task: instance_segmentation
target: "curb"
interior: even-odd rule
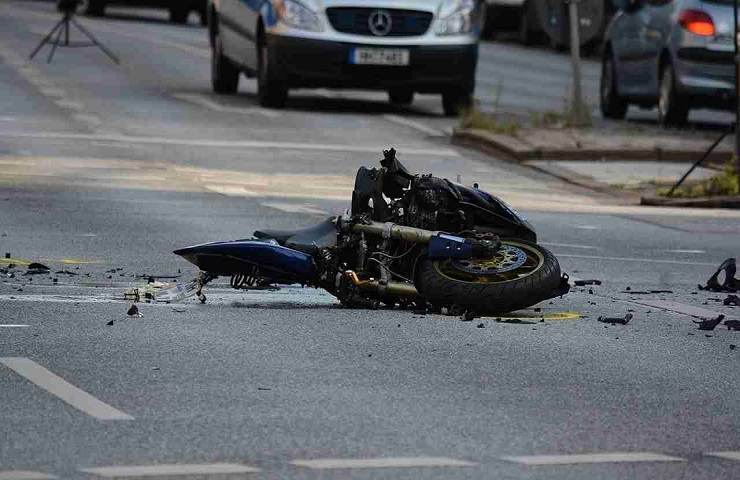
[[[740,196],[725,196],[711,197],[689,198],[677,198],[655,197],[650,196],[648,197],[641,197],[640,205],[653,206],[688,207],[703,208],[715,208],[740,209]]]
[[[706,150],[687,150],[665,149],[658,147],[651,149],[596,149],[592,148],[582,149],[547,149],[533,148],[516,138],[508,135],[498,134],[484,130],[468,129],[454,129],[451,143],[476,149],[485,153],[519,162],[523,162],[527,160],[580,160],[589,161],[602,160],[667,161],[694,162],[704,154]],[[723,163],[731,159],[732,152],[715,151],[707,158],[707,162]]]

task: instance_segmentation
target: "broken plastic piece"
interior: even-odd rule
[[[729,292],[733,293],[740,290],[740,280],[736,279],[735,276],[737,268],[735,258],[728,258],[722,263],[714,274],[710,278],[705,286],[698,285],[700,289],[718,292]],[[719,277],[724,272],[724,279],[720,284]]]
[[[729,306],[729,305],[740,306],[740,298],[736,295],[729,295],[724,299],[723,304]]]
[[[135,305],[131,305],[127,312],[127,315],[132,316],[139,316],[139,317],[143,316],[139,311],[138,307],[134,304]]]
[[[48,274],[50,270],[47,266],[40,263],[32,263],[27,266],[27,270],[24,275]]]
[[[726,320],[724,324],[727,328],[729,330],[740,331],[740,320]]]
[[[603,283],[599,280],[595,279],[590,279],[588,280],[575,280],[574,282],[575,286],[600,285]]]
[[[714,330],[717,325],[720,324],[725,317],[724,315],[720,315],[713,319],[704,320],[698,321],[693,322],[698,325],[698,330],[705,330],[709,331]]]
[[[598,317],[598,322],[606,323],[614,325],[616,324],[625,325],[629,323],[633,317],[633,313],[628,313],[623,317],[601,317],[603,316]]]

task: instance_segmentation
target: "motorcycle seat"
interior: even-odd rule
[[[304,252],[309,253],[313,252],[316,248],[323,248],[335,246],[337,239],[337,233],[335,221],[335,217],[330,217],[325,221],[313,226],[305,228],[293,230],[278,230],[266,229],[255,231],[254,236],[259,239],[273,239],[283,246]]]

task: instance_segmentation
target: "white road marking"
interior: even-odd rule
[[[0,471],[0,480],[48,480],[57,478],[56,476],[48,474],[42,472],[28,471],[22,471],[19,470],[15,471]]]
[[[576,454],[562,455],[545,455],[523,456],[512,456],[502,457],[503,460],[521,464],[533,466],[556,465],[584,464],[607,463],[638,462],[682,462],[687,460],[681,458],[648,452],[613,452],[609,453]]]
[[[272,208],[289,213],[296,213],[315,214],[319,215],[328,214],[328,212],[313,205],[301,204],[297,204],[285,202],[261,202],[260,204],[266,207]]]
[[[596,250],[600,248],[598,247],[584,245],[570,244],[559,243],[543,242],[539,242],[540,245],[548,246],[553,247],[560,247],[577,249],[581,249]]]
[[[601,227],[590,225],[576,225],[575,228],[585,230],[599,230],[600,228]]]
[[[5,116],[0,116],[0,122],[15,122],[17,119],[15,117]]]
[[[152,465],[130,466],[113,466],[80,469],[83,472],[109,478],[134,477],[172,476],[179,475],[214,475],[255,473],[260,472],[259,468],[241,464],[219,463],[212,464],[168,464]]]
[[[564,254],[557,253],[556,257],[570,258],[589,259],[610,261],[647,263],[662,264],[674,264],[696,266],[716,266],[716,263],[700,262],[690,262],[675,260],[648,259],[644,258],[618,257],[599,256]]]
[[[667,250],[667,252],[674,253],[697,254],[704,254],[707,252],[703,250],[682,249],[675,249],[673,250]]]
[[[208,97],[196,94],[179,93],[175,93],[171,95],[178,99],[207,108],[215,111],[227,113],[244,114],[250,115],[253,114],[259,114],[271,118],[275,118],[280,117],[280,114],[271,110],[258,107],[236,107],[223,105],[208,98]]]
[[[62,108],[78,111],[84,110],[84,106],[82,103],[68,100],[57,100],[53,102],[58,106]]]
[[[723,313],[685,304],[678,302],[666,300],[631,300],[630,303],[646,306],[649,306],[668,311],[700,319],[714,319]]]
[[[0,362],[4,365],[38,386],[46,390],[80,411],[100,420],[134,420],[131,416],[112,407],[66,381],[30,359],[21,357],[6,357],[0,358]]]
[[[39,88],[39,90],[43,95],[51,97],[63,97],[67,94],[62,89],[51,87],[41,87],[43,88]]]
[[[342,459],[329,459],[297,460],[289,462],[296,466],[314,469],[357,469],[380,468],[404,468],[427,467],[466,467],[475,466],[476,464],[471,462],[443,457],[389,457],[385,458]]]
[[[29,325],[17,324],[0,324],[0,328],[25,328],[29,327]]]
[[[269,142],[245,140],[241,141],[175,138],[117,135],[58,133],[54,132],[44,133],[0,132],[0,137],[25,138],[56,140],[81,140],[130,143],[208,147],[292,150],[327,151],[365,153],[378,153],[385,147],[385,143],[374,146],[298,143],[294,142]],[[455,150],[439,148],[435,149],[406,148],[401,147],[404,155],[412,155],[446,157],[461,157]]]
[[[97,115],[89,114],[78,113],[71,116],[76,120],[85,123],[96,125],[96,126],[102,123],[101,119]]]
[[[397,115],[393,114],[384,114],[383,118],[394,123],[408,127],[429,135],[434,136],[445,136],[444,132],[411,119]]]
[[[740,451],[719,451],[715,452],[710,452],[704,454],[710,456],[736,461],[740,461]]]

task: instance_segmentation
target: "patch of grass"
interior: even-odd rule
[[[735,168],[731,160],[721,173],[707,179],[688,185],[683,185],[675,190],[671,196],[673,198],[692,198],[718,196],[723,196],[740,195],[740,175]],[[667,187],[658,189],[657,195],[666,197],[670,189]]]
[[[520,124],[514,121],[503,121],[492,115],[488,115],[481,112],[474,106],[463,112],[460,124],[462,128],[471,129],[478,129],[490,131],[495,133],[516,136],[520,128]]]

